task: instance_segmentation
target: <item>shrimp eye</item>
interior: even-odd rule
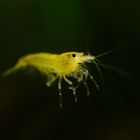
[[[72,57],[76,57],[76,54],[72,54]]]

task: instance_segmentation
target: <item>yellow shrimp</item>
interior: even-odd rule
[[[74,78],[79,83],[83,83],[85,86],[87,90],[87,94],[89,94],[89,90],[86,83],[87,77],[89,76],[90,78],[94,83],[98,90],[99,88],[99,87],[95,80],[93,78],[89,73],[87,68],[85,66],[85,62],[94,62],[95,57],[91,55],[84,55],[84,53],[80,52],[64,52],[66,53],[58,54],[42,53],[30,54],[20,58],[14,67],[11,68],[4,72],[3,75],[4,76],[11,74],[11,73],[21,69],[23,68],[27,68],[29,66],[33,67],[39,71],[47,77],[47,81],[46,84],[47,86],[51,86],[53,82],[57,80],[58,78],[58,86],[60,101],[60,106],[62,109],[62,94],[61,90],[62,90],[61,86],[61,82],[63,78],[65,82],[69,84],[70,87],[68,88],[71,89],[73,91],[74,99],[75,97],[75,102],[77,102],[76,91],[76,90],[78,86],[75,87],[72,81],[67,78],[71,77]]]

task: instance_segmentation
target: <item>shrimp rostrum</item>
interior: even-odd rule
[[[66,53],[58,54],[42,53],[30,54],[20,58],[14,67],[11,68],[4,72],[3,75],[4,76],[8,75],[18,70],[29,67],[29,66],[35,68],[47,77],[46,85],[49,86],[51,86],[53,82],[55,82],[58,78],[58,88],[60,100],[60,106],[62,109],[62,87],[61,82],[62,84],[62,79],[69,85],[69,89],[71,89],[75,98],[75,100],[77,103],[76,90],[78,86],[74,86],[73,82],[69,79],[74,78],[77,82],[78,83],[83,83],[85,86],[87,90],[87,94],[89,94],[89,91],[87,86],[86,81],[88,77],[92,80],[97,88],[98,89],[99,88],[97,83],[96,82],[90,74],[88,70],[85,66],[85,62],[94,62],[95,57],[91,55],[84,55],[84,53],[80,52],[64,52]]]

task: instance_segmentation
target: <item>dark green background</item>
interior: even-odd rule
[[[57,86],[57,82],[49,88],[45,86],[45,81],[38,72],[34,71],[26,72],[15,74],[5,78],[0,78],[0,126],[1,130],[0,139],[37,140],[79,140],[83,139],[106,140],[133,140],[140,137],[140,88],[139,76],[140,36],[140,3],[135,0],[131,1],[127,0],[53,0],[0,0],[0,73],[15,64],[16,60],[23,55],[36,52],[41,52],[60,53],[68,51],[78,51],[89,52],[94,55],[102,54],[104,52],[120,46],[120,49],[100,58],[103,63],[112,67],[111,71],[114,81],[106,70],[102,68],[104,80],[102,80],[99,75],[93,64],[89,64],[89,70],[95,77],[100,86],[100,91],[97,91],[95,87],[90,80],[88,82],[91,94],[88,98],[86,95],[85,88],[82,86],[77,90],[78,104],[74,103],[73,96],[67,88],[67,84],[63,83],[63,109],[59,109],[59,102]]]

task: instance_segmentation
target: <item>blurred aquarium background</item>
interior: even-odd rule
[[[100,140],[129,140],[140,139],[140,84],[139,80],[140,74],[139,66],[140,54],[140,2],[135,0],[132,1],[128,0],[51,0],[0,0],[0,74],[8,68],[14,65],[18,58],[26,54],[40,52],[61,53],[69,51],[81,51],[87,53],[88,51],[93,55],[98,55],[117,47],[121,47],[118,50],[98,58],[108,67],[106,71],[102,66],[103,78],[100,77],[98,72],[93,64],[88,64],[89,70],[100,85],[100,91],[98,91],[90,80],[87,81],[91,94],[87,98],[85,89],[82,85],[77,91],[78,103],[75,103],[72,93],[68,90],[67,85],[63,81],[63,109],[59,109],[59,100],[57,86],[57,81],[49,88],[45,86],[45,80],[37,71],[27,71],[14,74],[4,78],[0,77],[0,139],[29,140],[83,140],[87,139]]]

